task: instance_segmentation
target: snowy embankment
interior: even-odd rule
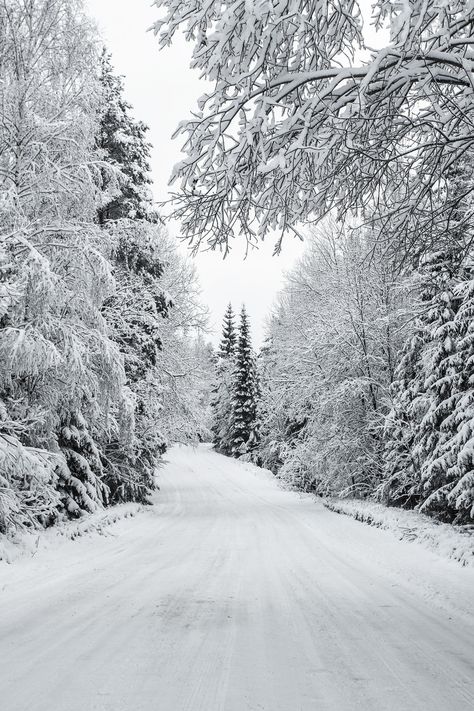
[[[340,514],[348,515],[363,523],[389,531],[399,539],[420,544],[441,556],[453,559],[464,565],[474,566],[474,526],[456,526],[440,523],[425,515],[412,511],[395,508],[390,508],[375,502],[352,499],[339,499],[329,498],[323,500],[324,505],[330,510]]]
[[[86,515],[75,521],[65,521],[47,530],[26,532],[20,532],[15,535],[8,535],[0,534],[0,561],[11,563],[24,556],[34,556],[38,550],[50,548],[58,543],[63,539],[74,540],[88,534],[105,535],[110,535],[108,528],[120,520],[136,516],[144,507],[138,504],[129,503],[117,505],[109,509],[99,511],[93,514]]]

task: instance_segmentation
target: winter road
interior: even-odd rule
[[[170,462],[160,474],[161,489],[155,507],[113,526],[109,537],[94,535],[75,541],[65,541],[30,558],[0,566],[0,706],[3,711],[384,711],[473,711],[474,705],[474,571],[442,559],[414,544],[399,542],[390,534],[327,511],[314,498],[280,490],[266,473],[202,449],[175,448],[169,455]]]

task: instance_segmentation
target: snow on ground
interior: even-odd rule
[[[351,517],[335,515],[312,497],[280,489],[274,480],[250,465],[225,458],[209,450],[175,447],[168,455],[169,463],[161,472],[155,506],[108,527],[109,535],[85,534],[75,540],[64,539],[10,565],[0,563],[0,682],[2,711],[382,711],[471,711],[474,707],[474,625],[472,617],[474,570],[396,538],[388,531],[361,525]]]
[[[459,561],[463,565],[469,565],[474,566],[474,526],[454,526],[437,522],[425,515],[416,512],[387,507],[375,502],[349,499],[336,499],[330,498],[323,501],[324,505],[332,511],[351,516],[358,521],[390,531],[401,540],[419,543],[442,556]]]
[[[44,531],[19,532],[15,535],[5,535],[0,533],[0,562],[12,563],[22,557],[30,557],[36,554],[38,550],[42,550],[51,546],[55,547],[61,538],[73,540],[89,534],[112,535],[109,528],[119,520],[135,516],[145,509],[142,505],[130,503],[117,505],[112,508],[98,511],[93,514],[85,516],[75,521],[64,522]]]

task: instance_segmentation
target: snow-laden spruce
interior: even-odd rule
[[[213,441],[216,451],[229,456],[232,452],[231,446],[232,428],[232,378],[235,362],[237,335],[235,327],[235,318],[231,303],[229,303],[223,319],[222,336],[217,353],[215,380],[212,402],[213,422]]]
[[[214,395],[212,403],[213,417],[213,442],[217,451],[235,457],[252,456],[259,441],[259,417],[258,408],[260,396],[256,359],[252,348],[248,318],[244,305],[241,311],[238,330],[235,329],[233,308],[230,303],[224,316],[222,337],[217,355]]]

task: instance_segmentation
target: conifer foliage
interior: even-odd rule
[[[472,370],[472,322],[473,306],[471,269],[467,267],[459,272],[459,258],[450,251],[443,250],[429,255],[424,261],[422,273],[425,284],[422,294],[422,308],[415,333],[408,343],[397,369],[394,391],[393,407],[387,418],[385,465],[380,490],[388,502],[411,506],[446,521],[469,521],[474,515],[473,385]]]
[[[259,439],[258,410],[259,391],[256,358],[252,349],[248,316],[243,305],[237,334],[234,325],[234,316],[231,304],[229,304],[224,317],[223,334],[218,352],[217,381],[213,403],[214,420],[213,431],[215,448],[222,453],[236,457],[244,455],[252,456]]]
[[[217,353],[216,374],[216,381],[213,388],[213,396],[212,403],[213,419],[212,430],[215,449],[222,454],[231,455],[232,451],[231,443],[232,439],[232,394],[234,365],[235,361],[237,336],[235,326],[235,319],[232,305],[229,303],[224,316],[222,336]]]
[[[241,309],[239,331],[233,377],[232,402],[232,426],[231,451],[234,457],[251,453],[255,448],[258,442],[258,400],[259,394],[257,370],[255,356],[252,350],[248,316],[244,305]]]
[[[235,319],[232,304],[229,303],[226,311],[224,317],[222,338],[219,346],[218,355],[220,358],[227,359],[232,359],[235,355],[237,336],[235,328]]]
[[[132,106],[124,99],[124,87],[122,78],[115,74],[110,55],[104,47],[100,60],[100,76],[101,94],[100,125],[97,140],[98,150],[109,166],[101,173],[101,188],[103,195],[103,203],[98,212],[100,224],[121,218],[142,219],[157,219],[152,207],[150,168],[151,145],[147,139],[148,128],[143,122],[135,120],[131,114]]]

